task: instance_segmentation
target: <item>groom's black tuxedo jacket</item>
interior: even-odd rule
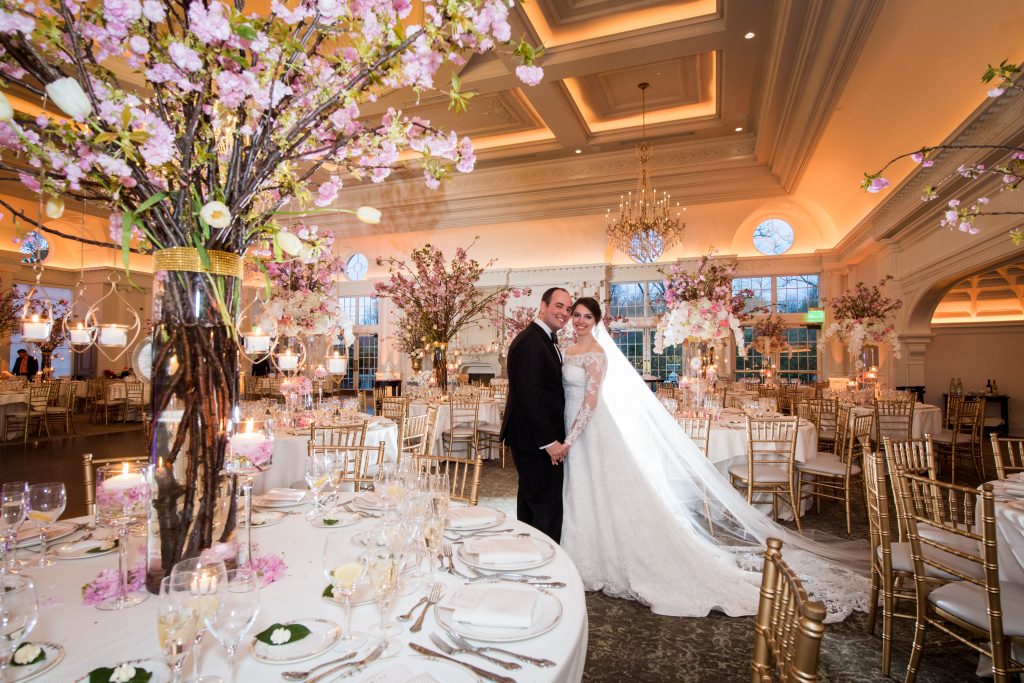
[[[536,451],[552,443],[565,440],[564,405],[560,357],[550,337],[537,323],[531,322],[510,344],[507,359],[509,389],[500,438],[512,449],[523,452]]]

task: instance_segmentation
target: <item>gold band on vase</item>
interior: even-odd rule
[[[171,247],[156,251],[153,255],[153,265],[155,270],[175,271],[199,273],[207,273],[241,278],[243,274],[243,261],[240,255],[222,251],[212,250],[207,252],[210,264],[208,268],[204,266],[198,250],[192,247]]]

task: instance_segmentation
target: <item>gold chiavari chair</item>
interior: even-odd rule
[[[468,459],[477,456],[479,449],[479,408],[480,400],[477,395],[456,394],[451,397],[449,404],[450,416],[449,428],[442,432],[442,445],[447,457],[451,457],[457,444],[465,445]]]
[[[810,601],[799,579],[781,557],[782,541],[770,537],[767,542],[755,629],[755,636],[750,679],[751,683],[768,683],[772,681],[810,683],[818,680],[817,671],[820,648],[825,629],[826,608],[822,603]]]
[[[912,440],[912,427],[915,402],[912,397],[910,400],[876,400],[874,405],[875,425],[875,436],[872,444],[877,448],[883,443],[883,437],[888,437],[895,441]]]
[[[12,428],[16,430],[16,434],[20,433],[23,439],[23,443],[27,443],[28,435],[33,423],[37,424],[37,436],[45,426],[49,437],[49,427],[46,421],[46,410],[48,406],[48,400],[49,390],[47,386],[39,384],[30,384],[28,390],[28,400],[24,409],[18,408],[7,411],[4,415],[2,431],[4,440],[7,440]]]
[[[95,470],[99,467],[112,464],[120,464],[125,462],[132,463],[146,463],[149,461],[148,457],[143,456],[108,458],[94,459],[92,453],[87,453],[82,456],[83,460],[84,476],[84,489],[87,515],[94,517],[96,512],[95,507]]]
[[[942,429],[951,431],[957,429],[959,422],[959,416],[961,407],[964,402],[965,398],[962,394],[948,394],[946,400]]]
[[[731,484],[738,489],[745,489],[747,502],[752,504],[756,494],[768,494],[772,496],[773,519],[778,519],[780,499],[791,507],[798,530],[800,526],[799,503],[796,496],[795,456],[798,427],[798,419],[794,417],[778,418],[750,418],[747,422],[748,446],[747,463],[730,466],[728,470]]]
[[[1024,472],[1024,438],[1001,438],[995,433],[990,434],[995,467],[998,479],[1005,479],[1008,474],[1019,472]]]
[[[406,428],[402,439],[399,460],[403,457],[412,457],[416,459],[432,453],[435,436],[435,431],[438,408],[432,405],[427,408],[427,412],[422,414],[408,417],[406,423]]]
[[[656,389],[656,397],[660,399],[664,398],[669,399],[674,399],[676,396],[676,391],[674,387],[670,386],[662,385]]]
[[[368,414],[374,412],[375,399],[373,391],[357,390],[356,394],[359,404],[360,411]]]
[[[50,425],[62,427],[65,434],[70,436],[73,432],[72,414],[73,410],[75,386],[69,382],[64,382],[59,385],[55,402],[51,405],[47,405],[45,409],[45,417],[48,433]]]
[[[109,423],[111,414],[116,415],[124,415],[127,409],[127,397],[125,389],[124,382],[113,380],[104,380],[104,384],[101,397],[94,402],[92,419],[94,420],[97,412],[102,411],[105,425]]]
[[[397,387],[390,385],[386,386],[375,386],[373,389],[374,411],[374,415],[380,415],[381,413],[383,402],[385,399],[397,397],[398,393]]]
[[[799,475],[797,483],[797,497],[802,501],[804,495],[816,498],[820,509],[820,501],[824,498],[843,502],[845,507],[847,534],[852,533],[851,501],[854,484],[859,481],[862,469],[860,458],[862,448],[870,443],[873,417],[871,414],[851,417],[849,408],[843,407],[839,411],[836,450],[835,454],[827,453],[818,453],[816,457],[805,463],[796,463]],[[806,493],[802,493],[802,488],[805,483],[811,487]],[[812,476],[813,480],[805,481],[803,476]]]
[[[985,401],[981,398],[968,400],[958,397],[952,423],[952,428],[943,430],[938,434],[932,436],[937,455],[942,460],[948,458],[950,463],[950,481],[956,484],[957,461],[971,460],[979,481],[984,481],[984,475],[981,456],[982,433]]]
[[[695,417],[676,417],[678,424],[698,448],[703,455],[707,458],[710,439],[711,419],[710,414],[702,414]],[[703,498],[704,513],[709,530],[713,537],[714,531],[713,518],[710,507],[707,502],[707,496],[702,485],[697,484],[701,489],[700,494]]]
[[[482,454],[474,449],[464,457],[452,456],[450,447],[445,455],[438,456],[432,455],[427,455],[420,457],[418,463],[421,469],[431,474],[448,474],[451,490],[451,500],[464,502],[472,506],[477,505],[483,461]]]
[[[834,452],[836,447],[838,411],[839,405],[838,399],[832,398],[817,398],[810,401],[818,416],[817,422],[818,426],[817,438],[818,442],[818,450],[822,452]]]
[[[315,425],[310,427],[310,446],[364,446],[368,423],[361,421],[347,424],[319,426]]]
[[[334,460],[332,483],[336,491],[346,490],[350,485],[354,491],[371,489],[373,484],[373,472],[385,461],[385,445],[383,441],[376,445],[338,445],[320,446],[310,443],[307,450],[308,456],[313,457],[323,454],[329,454]]]
[[[145,406],[144,401],[144,384],[140,381],[136,382],[125,382],[125,393],[126,401],[123,419],[127,423],[129,415],[133,413],[139,420]]]
[[[932,627],[992,659],[993,679],[1000,683],[1011,681],[1009,673],[1024,672],[1024,666],[1011,657],[1011,642],[1024,636],[1024,585],[1000,582],[993,486],[989,483],[983,484],[980,490],[909,474],[893,477],[909,514],[907,519],[914,573],[917,603],[914,639],[905,682],[914,683],[923,652],[928,628]],[[939,524],[944,538],[958,538],[962,542],[952,545],[923,533],[922,528]],[[957,578],[935,589],[929,580],[928,569]],[[934,508],[937,503],[941,506],[937,512]]]
[[[903,503],[895,484],[892,478],[898,474],[909,473],[926,476],[932,479],[937,479],[937,470],[932,443],[927,435],[925,439],[913,440],[894,441],[887,437],[883,437],[883,443],[889,476],[893,502],[896,509],[900,543],[908,541],[905,521],[906,513],[903,508]]]
[[[380,415],[391,420],[396,424],[397,430],[397,437],[396,442],[401,445],[404,440],[404,434],[409,412],[410,399],[397,396],[387,396],[382,399],[380,411]]]
[[[478,424],[479,445],[485,452],[489,457],[493,448],[498,448],[503,469],[506,464],[506,449],[501,439],[500,434],[507,402],[507,386],[504,391],[491,396],[497,402],[498,414],[497,422],[482,422]]]

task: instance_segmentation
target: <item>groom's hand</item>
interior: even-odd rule
[[[556,442],[545,449],[551,459],[553,465],[559,464],[563,460],[568,449],[569,448],[560,442]]]

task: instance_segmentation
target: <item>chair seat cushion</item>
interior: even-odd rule
[[[818,436],[819,440],[823,440],[834,441],[836,436],[836,430],[833,428],[828,428],[824,427],[819,430]]]
[[[963,621],[982,629],[989,629],[989,623],[985,588],[965,581],[956,581],[937,588],[929,594],[928,599],[933,605]],[[1001,605],[1003,616],[1003,632],[1006,637],[1024,637],[1024,585],[1013,583],[1001,583],[1000,588]]]
[[[929,539],[943,544],[964,552],[979,555],[981,551],[978,544],[974,539],[962,536],[937,526],[919,521],[918,526],[918,534],[923,538]],[[976,529],[970,530],[977,535],[981,533]]]
[[[954,439],[954,433],[949,430],[943,430],[937,434],[932,435],[932,441],[940,443],[953,443]],[[957,433],[954,440],[958,443],[971,443],[971,434]]]
[[[804,463],[797,463],[797,467],[801,472],[809,474],[819,474],[831,476],[845,476],[846,472],[846,464],[835,455],[819,453],[816,457]],[[856,474],[860,473],[861,469],[859,465],[853,464],[851,467],[851,474]]]
[[[491,434],[495,434],[500,433],[501,427],[500,423],[481,423],[478,427],[478,432]]]
[[[754,465],[754,483],[787,483],[791,480],[788,468],[785,464],[775,465],[758,464]],[[748,475],[748,469],[746,464],[738,464],[729,467],[729,474],[744,481],[747,481]]]
[[[931,557],[943,564],[975,578],[983,579],[983,570],[979,564],[933,548],[922,546],[922,551],[927,557]],[[911,557],[911,548],[909,542],[900,542],[891,544],[893,570],[906,573],[913,574],[914,569]],[[958,581],[959,577],[952,575],[926,563],[925,568],[926,575],[930,577],[953,581]],[[881,545],[877,552],[881,557]]]
[[[457,438],[460,437],[472,437],[475,431],[470,427],[455,426],[455,428],[442,432],[445,436],[449,437],[453,436]]]

